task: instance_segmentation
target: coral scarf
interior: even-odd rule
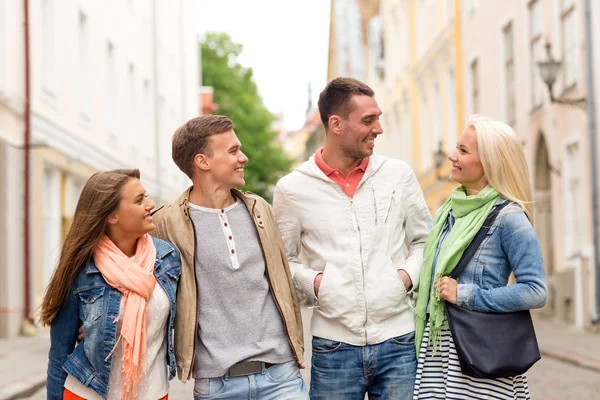
[[[143,360],[146,348],[146,330],[148,319],[148,309],[147,304],[157,282],[153,273],[156,259],[156,250],[150,236],[146,234],[138,239],[134,258],[127,257],[105,234],[94,252],[94,259],[97,267],[108,284],[121,292],[123,296],[121,311],[115,322],[121,317],[122,322],[119,340],[122,339],[122,350],[123,379],[121,391],[121,399],[136,398],[139,381],[144,373]]]

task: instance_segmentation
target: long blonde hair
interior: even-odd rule
[[[479,155],[488,184],[496,189],[506,199],[516,203],[521,207],[533,225],[533,206],[532,193],[528,167],[522,145],[513,129],[505,123],[486,116],[472,115],[467,119],[467,126],[474,128],[476,135]]]

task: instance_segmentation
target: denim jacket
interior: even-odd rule
[[[501,210],[480,246],[463,273],[458,277],[457,304],[466,309],[488,312],[510,312],[543,307],[546,301],[547,292],[544,266],[539,243],[535,232],[526,215],[517,204],[511,203]],[[511,271],[514,275],[517,283],[507,286]],[[496,204],[508,201],[500,198]]]
[[[88,264],[81,268],[69,293],[67,301],[51,323],[50,337],[51,341],[47,377],[47,399],[62,399],[65,381],[68,373],[106,399],[109,388],[108,384],[112,363],[112,356],[107,358],[114,347],[117,337],[117,325],[114,321],[119,313],[122,295],[119,291],[111,287],[105,280],[92,259]],[[169,322],[167,326],[168,350],[166,363],[169,368],[169,379],[174,378],[176,367],[173,346],[173,326],[176,310],[176,298],[177,282],[181,273],[180,254],[172,243],[152,237],[156,250],[156,259],[154,273],[157,281],[166,293],[170,302]],[[76,344],[79,326],[83,326],[84,340]]]

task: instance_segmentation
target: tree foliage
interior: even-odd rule
[[[243,189],[256,193],[270,200],[272,196],[272,189],[277,180],[290,169],[291,161],[285,154],[277,142],[277,132],[270,126],[276,117],[265,108],[254,81],[252,69],[242,66],[238,61],[238,57],[242,51],[242,45],[233,42],[229,35],[222,33],[208,33],[201,44],[202,66],[202,85],[214,87],[214,96],[213,101],[220,107],[216,113],[228,116],[234,123],[234,130],[242,144],[242,149],[249,159],[245,167],[245,176],[246,184]]]

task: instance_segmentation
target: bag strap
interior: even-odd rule
[[[450,275],[451,278],[456,279],[462,274],[484,239],[487,233],[493,224],[497,216],[502,209],[510,203],[507,200],[506,202],[496,206],[494,206],[477,234],[467,248],[456,266],[452,271]]]

